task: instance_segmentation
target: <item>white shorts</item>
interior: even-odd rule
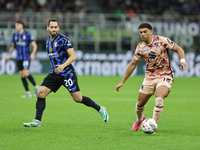
[[[159,86],[163,85],[167,86],[171,91],[171,85],[172,87],[173,80],[171,76],[164,76],[160,78],[144,78],[142,85],[139,91],[139,92],[150,95],[154,95],[154,94],[156,90]]]

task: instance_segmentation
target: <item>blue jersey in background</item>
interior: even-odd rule
[[[52,68],[50,72],[51,73],[53,73],[56,68],[55,64],[56,65],[61,65],[66,62],[66,61],[69,57],[67,50],[70,48],[72,48],[72,45],[69,39],[65,36],[59,33],[56,38],[52,41],[51,42],[50,37],[47,38],[46,43],[46,50],[49,56]],[[70,64],[61,71],[60,75],[65,77],[69,75],[72,76],[77,73],[75,71],[75,70],[72,64]]]
[[[30,52],[29,45],[33,40],[34,42],[34,40],[30,33],[24,30],[23,34],[22,35],[18,33],[18,31],[13,34],[12,42],[15,44],[15,47],[17,51],[17,60],[19,61],[30,60]]]

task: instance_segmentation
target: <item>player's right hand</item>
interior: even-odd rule
[[[180,68],[183,70],[187,70],[187,63],[183,62],[180,64]]]
[[[119,90],[119,89],[125,84],[121,82],[116,86],[115,90],[116,89],[118,92]]]

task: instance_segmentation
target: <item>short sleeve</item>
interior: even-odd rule
[[[141,60],[142,56],[139,49],[139,46],[137,46],[133,57],[133,60],[137,61],[137,62]]]
[[[173,49],[173,48],[175,44],[175,42],[166,37],[162,37],[163,44],[165,48],[169,49]]]
[[[15,32],[12,37],[12,42],[15,43],[16,43],[15,38]]]
[[[70,48],[72,48],[72,46],[71,41],[67,38],[66,37],[64,44],[64,49],[67,50]]]
[[[32,40],[33,42],[34,40],[33,36],[29,33],[27,34],[28,38],[28,40],[31,44]]]

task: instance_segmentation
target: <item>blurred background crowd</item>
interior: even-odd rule
[[[43,46],[43,40],[47,37],[46,28],[46,24],[49,18],[56,18],[60,21],[61,33],[68,35],[74,42],[74,47],[77,49],[82,49],[99,51],[107,49],[120,51],[124,50],[133,49],[138,41],[139,38],[134,29],[136,29],[137,23],[146,21],[147,22],[152,22],[156,23],[157,28],[161,29],[161,27],[173,32],[177,31],[177,29],[184,30],[182,33],[171,33],[174,35],[170,35],[171,40],[178,39],[180,45],[184,47],[183,44],[188,43],[191,45],[187,47],[187,51],[191,51],[198,52],[200,36],[199,26],[200,16],[200,0],[0,0],[0,35],[5,38],[0,38],[0,47],[5,46],[9,47],[10,36],[7,33],[12,33],[11,29],[14,29],[14,22],[20,20],[25,22],[26,28],[34,30],[35,35],[40,50]],[[169,36],[168,32],[163,32],[163,30],[156,30],[160,33]],[[184,36],[186,41],[182,40]],[[8,35],[7,38],[3,35]],[[6,38],[7,41],[3,40]]]
[[[164,0],[166,1],[160,0],[100,0],[96,1],[90,0],[30,0],[0,0],[0,11],[19,12],[44,12],[48,11],[53,12],[88,12],[99,13],[99,9],[94,9],[88,8],[89,3],[94,3],[98,4],[101,8],[101,11],[105,13],[114,13],[118,14],[119,13],[131,15],[140,14],[149,14],[156,15],[169,14],[173,13],[175,14],[177,13],[181,15],[199,15],[200,13],[200,1],[198,0]]]
[[[14,0],[16,1],[10,0],[0,0],[0,9],[1,11],[20,12],[48,12],[46,11],[53,12],[74,12],[87,11],[86,8],[85,1],[83,0],[30,0]]]

